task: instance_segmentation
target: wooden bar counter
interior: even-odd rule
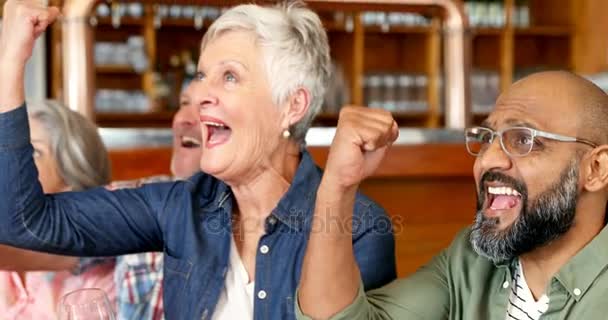
[[[403,143],[394,145],[375,174],[362,184],[362,191],[385,208],[393,220],[396,238],[396,252],[399,277],[410,274],[450,243],[454,235],[462,228],[470,224],[474,218],[476,197],[472,171],[474,158],[467,154],[463,143],[455,139],[449,142],[435,141],[427,142]],[[113,173],[113,179],[118,180],[130,179],[157,174],[169,174],[171,149],[168,145],[160,147],[143,147],[123,149],[110,149]],[[314,145],[308,148],[318,164],[323,167],[327,156],[328,146]]]

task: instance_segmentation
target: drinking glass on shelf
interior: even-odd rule
[[[86,288],[73,291],[67,294],[62,297],[58,307],[58,312],[59,320],[115,320],[114,311],[105,292],[99,289],[93,288]]]

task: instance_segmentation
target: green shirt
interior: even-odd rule
[[[459,234],[451,245],[410,277],[396,280],[384,287],[364,293],[361,288],[353,303],[331,319],[336,320],[392,319],[399,320],[421,319],[428,320],[460,319],[465,320],[505,320],[511,288],[512,276],[517,259],[509,263],[495,264],[475,253],[469,241],[470,229],[466,229]],[[595,238],[555,274],[545,292],[550,299],[549,308],[540,319],[546,320],[568,319],[581,320],[595,320],[608,319],[608,227],[605,227]],[[297,320],[310,319],[296,305]]]

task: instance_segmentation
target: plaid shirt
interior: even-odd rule
[[[121,256],[117,258],[115,273],[115,277],[117,292],[118,315],[117,319],[122,320],[137,320],[141,319],[158,320],[164,319],[163,310],[162,290],[163,268],[163,253],[159,252],[144,253]]]
[[[117,320],[164,320],[162,292],[163,266],[163,252],[148,252],[121,256],[117,257],[115,270],[114,274],[117,292]],[[170,177],[166,176],[157,176],[134,181],[126,181],[114,182],[106,187],[111,190],[138,187],[144,184],[149,183],[169,181],[174,180]]]

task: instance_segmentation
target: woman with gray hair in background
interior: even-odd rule
[[[55,309],[61,296],[71,291],[85,287],[95,287],[104,290],[113,301],[115,294],[113,278],[114,259],[104,259],[93,262],[88,260],[29,251],[0,245],[0,269],[16,271],[0,271],[0,319],[56,319]],[[31,143],[33,147],[33,157],[43,193],[55,193],[69,191],[79,191],[107,184],[110,178],[110,168],[108,156],[95,125],[77,113],[51,100],[42,102],[28,103]],[[79,266],[87,269],[77,270]]]
[[[164,311],[167,319],[294,319],[294,300],[309,232],[325,232],[329,228],[348,228],[346,241],[351,241],[366,290],[376,288],[395,278],[394,241],[391,224],[383,209],[363,195],[357,195],[355,202],[344,207],[354,211],[354,221],[331,221],[332,212],[323,210],[328,204],[327,195],[357,191],[352,182],[370,175],[374,165],[358,166],[357,161],[363,157],[377,164],[386,150],[386,145],[396,138],[397,128],[392,116],[386,111],[352,107],[343,109],[328,161],[327,170],[323,175],[305,148],[305,135],[313,119],[320,109],[329,76],[330,60],[328,40],[319,18],[314,12],[297,4],[272,6],[242,5],[229,9],[212,24],[203,38],[196,77],[187,89],[193,103],[200,108],[203,143],[200,173],[185,181],[145,185],[141,188],[111,191],[101,188],[80,192],[45,195],[39,190],[27,142],[13,142],[11,148],[1,149],[2,142],[27,134],[26,106],[22,99],[22,89],[17,86],[0,87],[0,167],[12,172],[0,178],[0,189],[12,184],[18,187],[0,196],[0,242],[56,253],[83,255],[114,255],[146,251],[164,251]],[[4,28],[13,30],[0,38],[0,50],[5,43],[10,61],[26,61],[30,54],[29,49],[37,34],[58,15],[57,9],[38,6],[35,1],[8,1],[5,7],[7,13]],[[0,75],[0,83],[23,83],[19,64]],[[331,223],[312,226],[312,217],[326,214]],[[33,203],[26,207],[19,206],[24,202]]]

